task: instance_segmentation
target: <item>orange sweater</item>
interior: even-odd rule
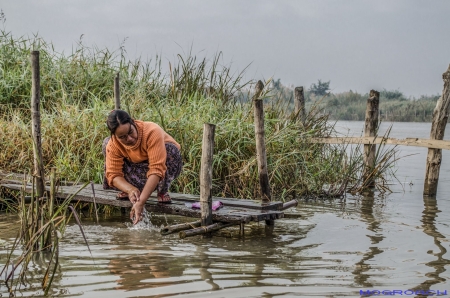
[[[156,123],[150,122],[146,122],[135,120],[138,135],[138,139],[135,145],[131,146],[124,145],[113,135],[109,141],[106,148],[106,178],[110,186],[113,186],[112,182],[115,177],[124,177],[122,170],[124,161],[122,160],[125,158],[134,163],[137,163],[145,161],[149,161],[149,169],[147,173],[147,178],[154,173],[162,179],[164,178],[166,171],[166,152],[165,143],[173,143],[180,150],[180,145]]]

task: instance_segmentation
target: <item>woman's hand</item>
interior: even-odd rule
[[[139,201],[140,201],[140,193],[139,189],[135,188],[132,188],[127,191],[128,197],[130,201],[133,205]]]
[[[133,204],[130,214],[130,219],[133,220],[133,224],[135,225],[140,221],[143,219],[144,203],[140,203],[143,201],[136,202],[138,203]]]

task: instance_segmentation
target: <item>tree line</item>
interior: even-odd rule
[[[321,114],[328,115],[330,120],[348,120],[361,121],[365,119],[366,102],[370,94],[350,90],[345,92],[337,93],[330,92],[330,81],[324,81],[320,80],[304,90],[307,110],[315,109]],[[400,90],[388,90],[384,89],[380,91],[380,120],[385,121],[414,122],[431,122],[434,108],[440,95],[423,95],[419,97],[406,97]],[[284,105],[287,110],[291,111],[294,109],[293,86],[284,86],[279,79],[272,81],[272,88],[269,101]]]

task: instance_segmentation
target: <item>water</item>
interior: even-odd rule
[[[163,225],[190,221],[185,218],[152,214],[149,224],[136,229],[131,226],[127,215],[117,215],[101,219],[98,226],[93,219],[82,218],[92,254],[92,258],[76,225],[69,225],[61,245],[60,268],[54,282],[53,295],[63,297],[160,297],[181,295],[189,297],[360,297],[360,290],[448,290],[450,296],[450,255],[447,251],[450,244],[450,201],[449,196],[450,154],[444,150],[437,199],[424,199],[422,195],[427,148],[398,147],[403,158],[399,161],[396,174],[397,178],[390,186],[394,192],[386,196],[349,197],[345,199],[302,202],[292,212],[300,214],[301,218],[277,220],[274,230],[267,229],[264,224],[246,225],[245,235],[240,237],[238,228],[227,228],[211,239],[196,237],[180,240],[177,235],[161,236],[158,229]],[[430,123],[395,123],[389,136],[398,138],[411,137],[428,138]],[[0,262],[4,261],[5,247],[15,235],[17,217],[1,214],[0,219]],[[33,262],[28,288],[17,294],[25,296],[40,295],[39,279],[46,256],[42,255]],[[364,122],[342,122],[337,123],[337,129],[359,136]],[[380,127],[382,131],[389,127],[387,122]],[[6,288],[2,286],[0,293],[6,296]]]

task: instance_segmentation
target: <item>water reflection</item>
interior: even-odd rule
[[[120,277],[116,281],[117,285],[116,289],[127,290],[133,290],[145,288],[152,288],[170,285],[177,281],[176,277],[182,276],[184,271],[183,259],[175,258],[168,258],[165,256],[170,248],[161,245],[160,241],[150,241],[158,238],[157,231],[126,231],[119,233],[113,233],[111,243],[120,243],[120,245],[111,248],[111,252],[114,256],[107,265],[109,272]]]
[[[143,232],[114,233],[111,242],[121,244],[110,249],[112,257],[107,265],[109,272],[119,277],[116,281],[117,289],[129,291],[137,291],[150,288],[155,293],[155,289],[159,288],[161,293],[170,286],[175,293],[191,293],[201,291],[216,291],[228,287],[255,287],[266,286],[277,280],[288,280],[293,284],[299,276],[293,269],[289,259],[281,254],[279,244],[273,237],[273,228],[267,229],[265,225],[246,225],[245,235],[240,235],[239,228],[225,230],[212,238],[191,238],[189,242],[181,243],[176,235],[168,238],[164,238],[154,231],[149,233]],[[281,279],[279,272],[294,272],[285,274]],[[142,241],[143,237],[149,237],[143,245]]]
[[[422,222],[423,232],[427,235],[432,237],[433,241],[439,252],[428,251],[427,253],[432,254],[438,258],[425,264],[434,270],[425,274],[429,278],[414,288],[412,290],[421,290],[425,291],[430,290],[431,286],[440,283],[445,283],[447,279],[439,275],[446,271],[445,266],[450,264],[449,260],[443,257],[447,252],[446,248],[441,243],[440,239],[445,239],[446,237],[437,230],[435,223],[436,223],[436,219],[441,211],[438,209],[436,197],[429,197],[423,196],[424,204],[424,208],[421,221]],[[416,297],[422,297],[421,295]]]
[[[380,222],[374,215],[374,207],[375,197],[373,192],[369,192],[362,198],[361,205],[361,218],[365,221],[367,225],[367,230],[375,234],[371,234],[365,235],[370,239],[372,246],[370,246],[368,251],[363,255],[362,259],[355,264],[356,269],[352,272],[354,275],[354,279],[355,283],[365,288],[369,288],[374,287],[372,283],[368,281],[371,276],[367,272],[372,269],[370,264],[370,260],[374,259],[375,256],[384,252],[377,246],[385,237],[381,233]]]

